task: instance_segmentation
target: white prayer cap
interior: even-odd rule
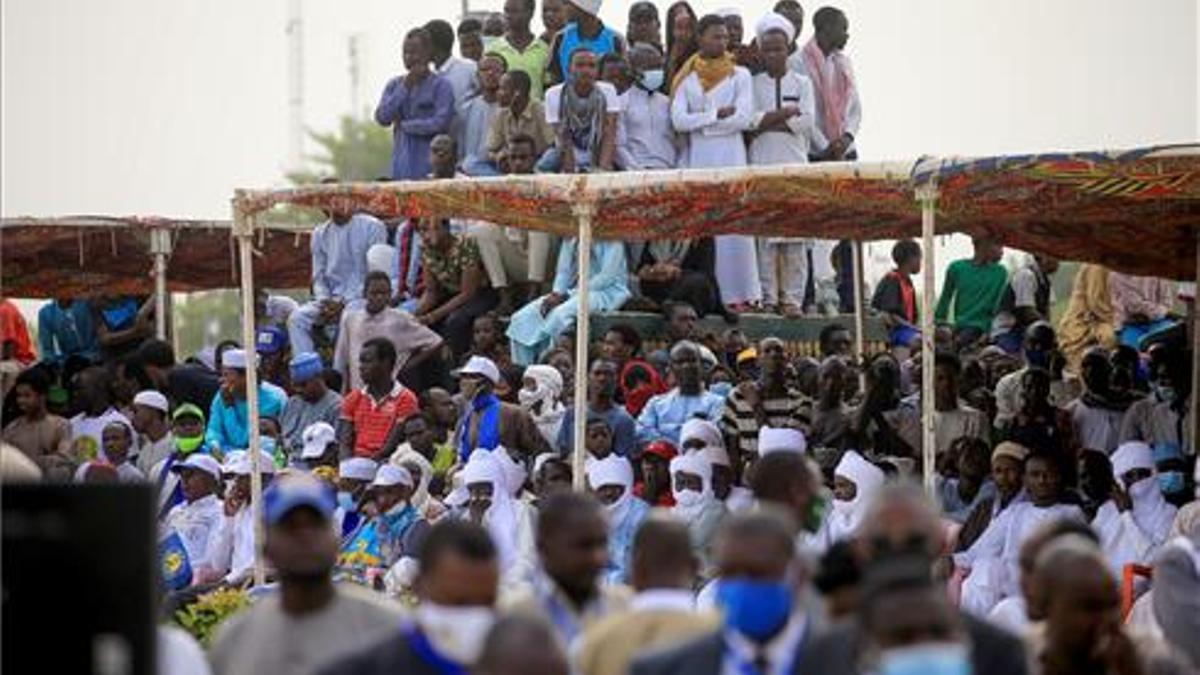
[[[487,378],[494,385],[499,383],[500,379],[500,373],[498,368],[492,360],[485,357],[477,356],[472,356],[462,368],[455,372],[456,377],[469,374],[480,375]]]
[[[368,249],[366,258],[369,271],[381,271],[390,275],[397,268],[396,259],[396,251],[394,247],[387,244],[375,244]]]
[[[378,469],[378,464],[374,461],[370,459],[362,457],[355,457],[341,461],[339,465],[339,477],[352,480],[367,481],[373,481]]]
[[[252,457],[248,452],[229,468],[230,472],[236,475],[250,475],[254,467],[252,465]],[[259,453],[259,472],[263,474],[274,474],[276,470],[274,459],[270,453],[260,450]]]
[[[773,452],[789,452],[797,454],[804,454],[807,448],[806,438],[801,430],[790,428],[782,428],[762,427],[759,431],[757,446],[757,451],[760,457]]]
[[[608,485],[619,485],[628,490],[632,488],[634,479],[632,466],[627,459],[616,454],[612,454],[601,460],[594,460],[587,465],[586,472],[588,481],[593,490]]]
[[[1111,457],[1113,475],[1119,483],[1123,475],[1132,469],[1148,469],[1154,472],[1156,464],[1154,460],[1153,451],[1148,444],[1140,441],[1130,441],[1120,445]]]
[[[223,368],[228,368],[242,370],[247,369],[247,352],[243,349],[236,348],[223,351],[221,362]]]
[[[558,455],[554,453],[548,452],[539,455],[534,459],[533,470],[533,474],[534,476],[538,475],[548,460],[557,459]]]
[[[787,18],[775,12],[769,12],[762,17],[758,22],[755,29],[760,45],[766,34],[775,30],[782,31],[787,37],[790,43],[795,37],[795,27]]]
[[[379,468],[370,487],[390,487],[400,485],[410,488],[413,488],[415,484],[410,472],[404,467],[391,464],[385,464]]]
[[[697,453],[690,453],[677,456],[671,460],[669,467],[672,476],[677,473],[682,472],[696,475],[701,477],[702,481],[707,485],[711,483],[712,473],[712,463],[706,458]]]
[[[165,395],[158,391],[154,390],[144,390],[137,393],[133,400],[134,405],[142,405],[163,412],[164,414],[169,412],[169,403]]]
[[[857,452],[853,450],[847,450],[835,468],[834,472],[835,476],[839,475],[851,481],[856,485],[858,496],[872,493],[884,484],[885,478],[884,472],[876,466],[865,459]]]
[[[301,459],[318,459],[324,455],[329,444],[334,442],[336,437],[335,431],[329,423],[321,421],[312,424],[305,428],[302,434],[303,444]]]
[[[173,472],[180,473],[185,470],[197,470],[208,474],[218,481],[222,478],[222,467],[212,456],[201,452],[190,454],[187,459],[181,463],[172,465],[171,469]]]
[[[724,448],[724,441],[718,428],[710,421],[697,418],[691,418],[684,422],[680,430],[679,444],[681,453],[689,452],[687,445],[689,441],[700,440],[707,447],[715,446]]]
[[[223,473],[233,473],[234,467],[245,457],[246,451],[244,450],[233,450],[227,453],[226,452],[222,465],[222,469]]]
[[[568,3],[578,8],[584,12],[592,16],[598,16],[603,0],[568,0]]]

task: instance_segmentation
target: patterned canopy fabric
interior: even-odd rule
[[[593,204],[593,237],[613,239],[688,238],[723,233],[871,240],[921,236],[921,211],[914,192],[923,185],[937,186],[937,233],[991,234],[1008,246],[1074,260],[1099,263],[1123,272],[1181,279],[1196,277],[1196,235],[1200,228],[1200,144],[1110,152],[1059,153],[968,159],[925,159],[912,163],[843,163],[709,170],[507,177],[414,182],[324,185],[269,191],[238,191],[233,203],[240,214],[260,220],[278,206],[324,209],[339,201],[383,218],[448,217],[479,220],[570,236],[578,229],[577,206]],[[236,286],[235,257],[227,223],[136,218],[92,219],[5,219],[1,234],[3,294],[43,296],[80,290],[145,293],[152,287],[149,230],[156,225],[172,228],[174,244],[167,275],[173,291]],[[267,227],[256,238],[255,278],[259,286],[307,287],[310,269],[307,236],[297,229],[282,231]]]

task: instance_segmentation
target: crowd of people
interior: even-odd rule
[[[662,312],[666,343],[654,350],[625,322],[588,337],[587,401],[574,401],[577,243],[475,222],[417,220],[386,224],[337,200],[312,235],[312,289],[308,300],[259,293],[254,345],[225,342],[183,361],[152,332],[154,303],[137,298],[52,300],[38,313],[37,350],[14,303],[0,299],[4,480],[148,484],[157,498],[164,603],[179,607],[214,589],[252,586],[260,543],[269,579],[252,607],[228,620],[207,656],[215,673],[714,673],[1187,673],[1200,669],[1200,506],[1195,500],[1190,367],[1178,307],[1191,307],[1192,290],[1081,265],[1062,319],[1050,322],[1056,259],[1034,255],[1009,274],[998,241],[976,236],[972,256],[949,265],[937,307],[919,307],[912,280],[923,264],[920,245],[900,240],[869,305],[888,327],[887,351],[855,355],[851,330],[833,320],[820,332],[819,359],[794,356],[776,336],[751,340],[732,323],[714,335],[699,318],[766,309],[791,317],[840,307],[836,243],[729,235],[678,242],[593,243],[589,311],[656,307]],[[394,179],[510,173],[637,170],[853,159],[861,107],[844,49],[849,22],[833,7],[814,13],[814,37],[801,44],[804,12],[795,0],[781,0],[746,41],[737,11],[699,17],[682,1],[660,16],[654,3],[634,2],[624,36],[598,20],[599,0],[541,0],[544,35],[531,32],[534,0],[506,0],[502,21],[433,22],[404,36],[405,75],[388,82],[375,117],[395,129]],[[934,368],[934,496],[913,488],[923,471],[921,368]],[[257,372],[259,458],[252,462],[246,374]],[[935,361],[922,364],[920,315],[936,314]],[[250,485],[255,465],[261,475],[264,540],[258,541]],[[585,413],[582,467],[573,462],[577,409]]]

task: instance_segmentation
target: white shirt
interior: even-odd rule
[[[172,508],[163,521],[163,532],[173,530],[178,533],[188,554],[190,566],[194,569],[208,565],[207,554],[210,540],[224,520],[223,505],[220,499],[214,494],[202,498],[192,503],[181,503]]]
[[[844,131],[857,138],[861,124],[862,114],[861,103],[856,82],[852,77],[852,86],[847,98],[846,109],[844,116]],[[834,60],[839,58],[843,60],[846,67],[850,68],[849,58],[839,51],[825,56],[821,64],[822,71],[825,81],[832,81],[836,73]],[[821,100],[821,93],[814,85],[814,90],[816,105],[816,115],[818,128],[824,128]],[[806,61],[800,56],[802,49],[797,49],[795,56],[799,56],[799,61],[804,67],[804,72],[812,82],[818,81],[809,70]],[[847,150],[847,154],[856,148],[856,143],[852,143]]]
[[[229,572],[223,579],[231,583],[237,583],[249,577],[253,570],[255,554],[255,530],[253,518],[253,509],[247,503],[233,517],[223,517],[216,531],[211,537],[206,554],[208,566],[215,570]]]
[[[816,125],[815,98],[811,81],[804,75],[790,71],[778,80],[765,72],[753,76],[754,116],[753,127],[758,128],[767,113],[777,111],[785,107],[794,106],[800,110],[800,114],[789,118],[786,123],[789,131],[768,131],[757,134],[749,146],[749,160],[751,165],[766,165],[800,163],[808,163],[808,154],[824,149],[828,142]]]
[[[629,610],[635,612],[666,611],[686,612],[690,613],[696,611],[695,598],[691,591],[676,589],[650,589],[637,594],[630,600]]]
[[[672,123],[677,132],[689,134],[685,165],[690,168],[745,166],[747,158],[743,134],[753,124],[754,110],[752,79],[747,69],[735,67],[734,74],[705,92],[696,73],[690,74],[675,92],[671,109]],[[734,107],[735,113],[723,119],[718,119],[718,111],[727,105]]]
[[[102,437],[103,429],[110,424],[116,422],[126,424],[133,436],[132,425],[127,417],[111,406],[98,416],[90,416],[85,413],[80,413],[70,419],[71,441],[72,449],[76,452],[78,457],[98,458],[103,457],[103,444]],[[130,448],[130,455],[134,454],[137,450],[135,437],[134,446]]]
[[[450,84],[454,97],[456,108],[470,97],[477,87],[477,65],[472,61],[462,59],[451,55],[440,67],[433,64],[433,72],[440,76]]]
[[[639,170],[671,169],[676,167],[678,156],[675,134],[670,121],[670,98],[659,92],[648,92],[637,86],[633,86],[620,96],[622,111],[618,118],[616,159],[619,166],[628,171]]]

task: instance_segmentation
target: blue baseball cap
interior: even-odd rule
[[[305,382],[322,375],[324,368],[323,364],[320,358],[316,353],[310,352],[305,352],[295,355],[291,360],[289,366],[291,381],[295,384],[299,384]]]
[[[301,507],[309,507],[316,511],[325,519],[331,519],[336,505],[334,494],[327,485],[308,474],[289,474],[274,481],[264,494],[264,517],[268,526],[277,524],[294,509]]]
[[[270,326],[259,329],[256,334],[255,347],[257,353],[261,354],[270,355],[278,353],[284,350],[288,343],[287,333],[280,328],[275,326]]]

